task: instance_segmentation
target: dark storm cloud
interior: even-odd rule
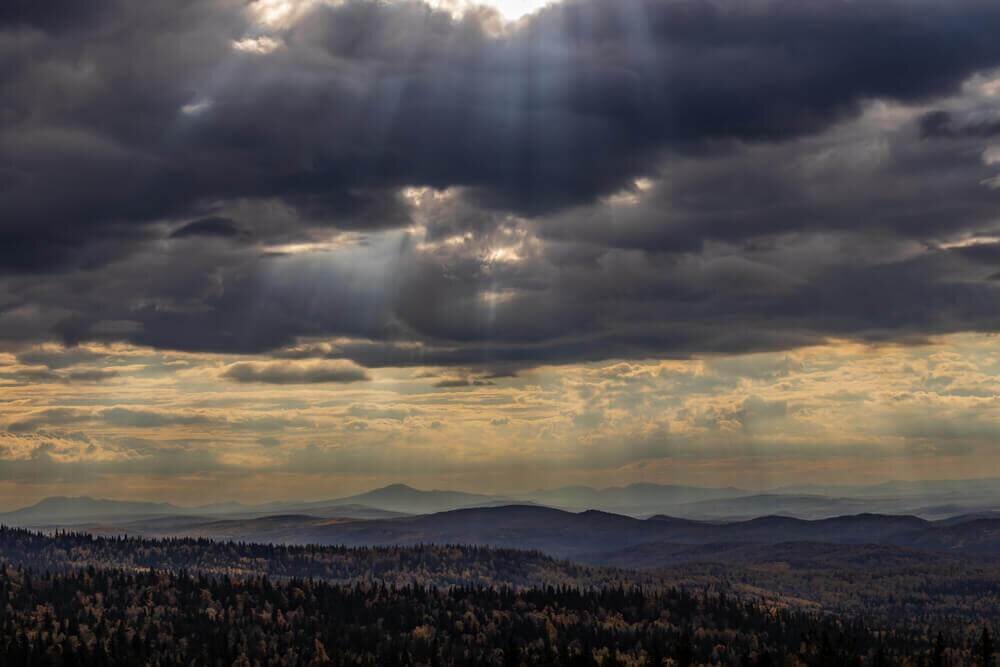
[[[44,2],[37,2],[33,0],[9,0],[0,5],[0,27],[30,27],[58,33],[70,29],[91,26],[113,7],[112,0],[91,0],[87,2],[79,2],[75,0],[51,0]]]
[[[91,240],[80,229],[125,221],[136,223],[195,211],[206,202],[235,197],[283,197],[308,210],[308,217],[352,218],[354,192],[406,185],[471,186],[491,204],[531,211],[583,202],[618,188],[652,168],[665,148],[695,149],[726,140],[779,140],[819,131],[858,110],[860,101],[874,96],[913,101],[952,91],[972,71],[1000,63],[1000,6],[984,0],[898,2],[878,0],[860,6],[836,2],[669,2],[660,0],[580,1],[554,5],[501,39],[490,37],[474,19],[459,21],[418,3],[351,2],[320,7],[278,36],[285,44],[268,55],[236,52],[231,43],[254,30],[241,2],[129,3],[107,1],[72,22],[75,30],[67,35],[49,20],[56,12],[23,7],[8,13],[7,47],[20,57],[0,81],[8,121],[1,146],[7,184],[0,196],[8,234],[36,234],[55,243],[85,244]],[[376,208],[366,225],[377,226],[400,219],[397,212]],[[37,27],[42,32],[23,37],[24,25]]]
[[[805,330],[782,330],[760,326],[734,331],[723,323],[715,325],[695,322],[664,324],[647,319],[644,327],[638,323],[612,326],[620,316],[609,309],[607,327],[566,336],[543,339],[534,343],[498,343],[496,339],[502,337],[502,323],[488,340],[472,340],[460,345],[441,346],[431,345],[418,347],[380,342],[366,342],[339,345],[329,354],[330,358],[346,358],[368,367],[453,366],[482,370],[488,373],[478,381],[489,383],[490,377],[512,377],[518,369],[547,363],[560,364],[619,358],[685,358],[702,353],[735,354],[743,352],[787,349],[822,342],[822,334]],[[435,385],[454,387],[474,386],[474,380],[445,380]],[[575,301],[574,306],[580,309],[591,309],[595,304]],[[516,326],[520,315],[515,311],[510,316],[510,326]],[[571,299],[574,295],[564,294],[564,298]]]
[[[214,237],[228,239],[240,238],[245,233],[237,223],[230,219],[219,217],[209,217],[187,223],[170,234],[170,238],[209,237]]]
[[[671,160],[662,169],[662,181],[635,206],[608,204],[583,207],[555,214],[540,230],[548,238],[591,243],[597,246],[681,252],[700,251],[706,242],[753,243],[752,249],[774,241],[775,235],[825,231],[863,233],[873,246],[891,235],[927,241],[945,239],[964,230],[986,230],[995,225],[1000,191],[982,185],[999,170],[983,163],[981,141],[968,137],[946,142],[921,142],[921,134],[926,132],[926,118],[888,131],[866,126],[848,127],[796,142],[748,147],[723,159],[688,158]]]
[[[369,379],[364,369],[347,364],[335,363],[327,364],[302,365],[285,362],[271,362],[265,363],[242,362],[230,365],[222,376],[239,383],[257,383],[283,385],[307,384],[344,383],[360,382]]]
[[[939,110],[926,113],[920,120],[921,135],[926,138],[959,138],[963,137],[984,138],[1000,136],[1000,115],[994,111],[986,115],[980,114],[976,115],[970,114],[960,118],[948,111]]]
[[[255,353],[291,348],[302,338],[341,338],[332,348],[303,353],[322,362],[229,366],[225,376],[238,383],[300,384],[365,380],[364,369],[328,364],[343,358],[364,366],[456,365],[477,378],[542,363],[772,350],[820,342],[831,336],[913,341],[940,332],[997,329],[997,267],[988,249],[947,249],[951,242],[994,231],[1000,189],[983,141],[993,135],[992,103],[960,88],[973,74],[1000,64],[1000,4],[985,0],[777,1],[580,0],[556,4],[496,37],[473,16],[460,20],[415,2],[351,2],[316,6],[290,27],[272,30],[266,54],[233,47],[264,32],[237,0],[131,3],[105,0],[56,12],[34,2],[0,9],[0,336],[12,340],[121,340],[168,349]],[[339,228],[358,238],[335,251],[295,254],[281,245],[325,241]],[[875,98],[938,111],[887,120],[871,110]],[[462,187],[440,202],[432,192],[412,207],[400,187]],[[523,241],[515,262],[490,259],[495,246]],[[396,230],[416,222],[427,230],[421,239]],[[50,376],[63,361],[35,358]]]
[[[994,242],[983,242],[955,248],[955,252],[962,257],[972,261],[985,268],[992,269],[1000,268],[1000,243]],[[992,274],[988,276],[988,280],[995,280]]]

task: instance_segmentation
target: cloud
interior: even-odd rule
[[[959,116],[945,110],[937,110],[925,113],[920,119],[920,126],[921,136],[925,138],[987,138],[1000,136],[1000,115],[994,110],[987,110],[986,113],[966,114]]]
[[[141,455],[119,456],[102,460],[71,458],[59,452],[50,444],[39,444],[25,457],[0,459],[0,481],[10,481],[27,484],[48,484],[60,482],[77,484],[100,480],[119,479],[121,475],[132,475],[168,479],[182,475],[214,473],[240,474],[240,472],[220,462],[216,454],[204,450],[186,447],[164,448],[145,452]]]
[[[93,362],[103,359],[105,355],[83,348],[48,348],[44,347],[30,350],[17,355],[18,362],[25,365],[34,366],[44,366],[50,369],[60,369]]]
[[[99,417],[106,423],[114,426],[138,428],[158,428],[166,426],[183,425],[202,425],[212,423],[212,419],[203,415],[180,412],[159,411],[118,407],[99,411]]]
[[[890,0],[872,0],[864,8],[819,2],[742,3],[575,0],[553,4],[497,38],[471,15],[461,20],[417,2],[316,3],[272,37],[285,47],[255,54],[232,46],[261,29],[241,4],[196,0],[182,10],[163,0],[145,3],[141,15],[127,2],[105,0],[88,9],[43,10],[20,5],[0,17],[5,24],[38,28],[33,39],[20,42],[5,65],[0,94],[10,105],[0,155],[18,180],[0,195],[5,214],[4,249],[17,240],[25,250],[0,254],[2,266],[20,271],[109,261],[142,236],[136,226],[201,213],[208,202],[276,198],[307,220],[369,229],[407,224],[395,191],[405,186],[463,187],[489,206],[535,213],[592,202],[657,169],[664,152],[710,152],[729,142],[783,141],[818,133],[861,112],[863,101],[875,98],[917,102],[954,92],[967,76],[1000,63],[1000,48],[993,37],[1000,24],[1000,9],[986,0],[920,1],[917,8]]]
[[[479,378],[446,378],[437,381],[432,385],[436,388],[456,388],[491,386],[495,383],[490,380]]]
[[[416,2],[314,3],[277,27],[258,24],[242,2],[131,3],[104,0],[56,12],[25,3],[0,11],[0,93],[7,121],[0,131],[0,161],[10,185],[0,192],[0,339],[20,343],[120,341],[167,350],[304,356],[239,362],[223,370],[225,379],[243,383],[302,384],[364,381],[364,368],[442,366],[442,388],[463,386],[537,366],[614,359],[680,358],[790,349],[838,339],[914,342],[949,333],[1000,329],[997,257],[975,240],[997,233],[997,168],[983,159],[998,105],[983,82],[1000,63],[1000,5],[984,0],[844,3],[573,0],[555,4],[498,35],[471,15],[462,21]],[[26,352],[21,362],[46,367],[3,376],[16,382],[97,382],[113,377],[114,370],[58,371],[99,360],[44,349]]]
[[[455,479],[550,485],[553,479],[634,480],[635,466],[644,465],[649,476],[721,484],[760,478],[778,484],[797,479],[849,479],[854,473],[880,479],[906,467],[962,477],[997,462],[994,450],[1000,416],[995,396],[997,361],[993,336],[965,335],[936,340],[933,345],[869,347],[841,341],[833,345],[737,358],[546,365],[497,382],[490,390],[433,391],[425,375],[408,369],[379,371],[378,385],[344,392],[316,386],[296,388],[290,401],[286,389],[237,390],[217,370],[218,357],[142,351],[142,357],[185,361],[183,375],[153,384],[136,383],[125,396],[58,384],[41,393],[16,391],[1,405],[0,474],[18,491],[21,484],[68,484],[60,493],[116,488],[175,495],[178,488],[196,488],[213,500],[236,493],[237,479],[246,481],[248,498],[266,486],[274,496],[325,497],[332,483],[363,475],[356,485],[376,485],[400,478],[455,487]],[[118,348],[120,356],[137,356],[140,351]],[[314,346],[332,351],[333,343]]]
[[[65,0],[58,0],[40,5],[30,0],[12,0],[0,7],[0,27],[34,27],[56,34],[71,29],[91,26],[100,19],[105,17],[114,3],[108,0],[97,0],[83,4]]]
[[[281,443],[279,439],[269,436],[265,436],[257,439],[257,443],[262,447],[267,448],[275,448],[280,447]]]
[[[176,239],[182,238],[201,237],[231,239],[241,238],[245,233],[235,221],[222,217],[209,217],[193,221],[185,224],[171,233],[169,238]]]
[[[87,412],[71,408],[49,408],[34,411],[8,424],[7,431],[15,434],[31,433],[45,427],[70,425],[91,420],[91,415]]]
[[[401,408],[381,407],[377,405],[353,404],[348,409],[346,413],[351,416],[363,419],[382,419],[403,422],[411,417],[420,415],[421,411],[414,408]]]
[[[60,407],[35,411],[9,424],[7,430],[12,433],[26,433],[49,428],[92,422],[100,422],[110,426],[130,428],[157,428],[180,425],[208,425],[216,422],[212,418],[196,413],[180,411],[170,411],[116,407],[103,409],[95,411]]]
[[[90,370],[80,370],[71,372],[65,375],[66,380],[71,383],[77,382],[82,383],[97,383],[116,378],[120,375],[118,371],[107,369],[92,369]]]
[[[45,369],[26,368],[15,371],[0,373],[0,379],[23,385],[48,383],[77,384],[99,383],[119,377],[119,372],[111,369],[96,369],[78,370],[61,373]]]
[[[368,375],[363,368],[348,362],[279,362],[239,362],[231,365],[222,373],[222,377],[240,383],[257,383],[281,385],[337,383],[351,383],[369,380]]]

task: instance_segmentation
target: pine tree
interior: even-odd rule
[[[979,643],[979,655],[982,667],[994,667],[994,648],[992,639],[988,628],[984,626]]]
[[[943,633],[939,632],[934,642],[932,652],[932,667],[944,667],[944,663],[945,641]]]

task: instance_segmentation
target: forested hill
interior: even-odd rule
[[[182,538],[157,540],[140,538],[93,536],[85,533],[63,532],[48,535],[27,530],[0,527],[0,558],[10,563],[29,565],[39,571],[63,572],[90,566],[128,570],[150,570],[185,571],[220,575],[316,578],[336,583],[371,580],[396,585],[419,584],[429,586],[469,585],[522,587],[553,586],[600,587],[649,581],[652,577],[610,568],[593,567],[554,559],[537,552],[470,546],[429,545],[350,548],[331,546],[278,545]]]
[[[395,665],[592,665],[613,666],[718,664],[733,665],[890,665],[905,657],[940,665],[947,654],[966,665],[976,645],[947,647],[943,640],[928,644],[922,631],[873,631],[860,622],[843,622],[831,616],[768,608],[724,596],[694,595],[673,589],[646,591],[640,588],[554,588],[433,587],[372,584],[337,585],[320,580],[245,578],[91,568],[51,575],[0,564],[0,608],[6,610],[0,625],[0,664],[62,667],[124,665]]]
[[[0,665],[226,665],[472,665],[685,665],[986,664],[973,658],[993,648],[982,640],[982,622],[951,623],[943,616],[898,613],[891,622],[869,616],[818,613],[813,608],[725,583],[736,571],[688,574],[690,589],[675,588],[657,574],[576,565],[534,552],[457,546],[351,548],[264,545],[191,539],[159,540],[97,537],[76,533],[44,534],[0,527]],[[774,580],[774,591],[786,584]]]

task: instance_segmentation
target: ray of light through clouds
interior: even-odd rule
[[[0,507],[52,495],[82,494],[192,501],[330,497],[393,482],[505,493],[575,483],[673,482],[764,488],[796,483],[978,477],[1000,472],[1000,114],[1000,5],[982,0],[853,3],[630,0],[464,2],[271,0],[130,3],[108,0],[58,12],[32,6],[0,14]]]
[[[265,29],[281,29],[292,25],[317,4],[325,4],[334,5],[343,4],[346,0],[253,0],[248,9],[251,17],[258,26]],[[553,0],[431,0],[427,6],[448,12],[458,18],[467,13],[485,9],[495,11],[506,21],[516,21],[553,3]],[[235,45],[246,50],[261,52],[261,48],[251,48],[252,40],[242,40]],[[274,41],[265,38],[263,52],[269,52]],[[407,2],[412,0],[389,0],[388,1]]]

